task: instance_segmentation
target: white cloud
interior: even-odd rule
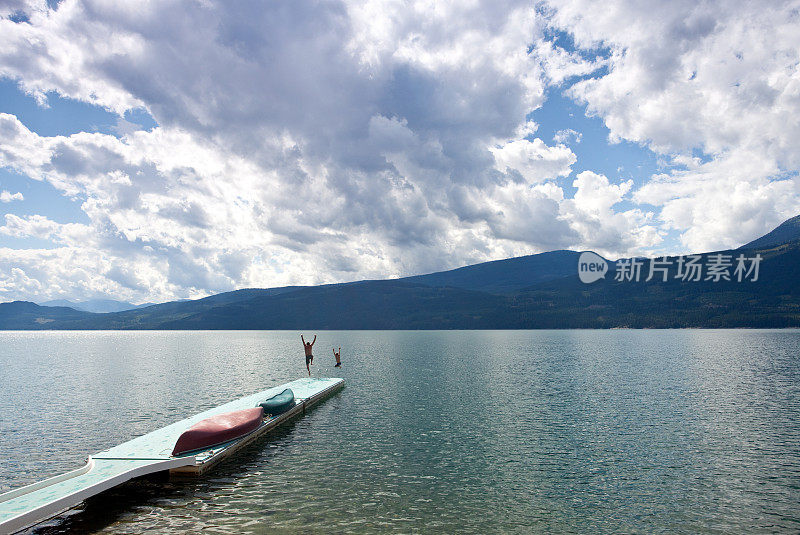
[[[630,180],[613,185],[606,176],[587,171],[578,174],[573,184],[577,191],[573,198],[565,201],[563,211],[570,221],[573,229],[581,235],[585,249],[592,249],[609,257],[620,256],[619,252],[639,253],[657,246],[663,240],[663,234],[653,222],[653,214],[636,208],[620,211],[615,210],[615,206],[624,201],[633,184]]]
[[[46,11],[47,7],[46,0],[3,0],[0,4],[0,17],[9,17],[23,13],[29,13],[32,11]]]
[[[685,169],[659,175],[635,192],[634,198],[639,202],[661,207],[660,216],[667,228],[680,231],[682,243],[686,251],[703,251],[725,248],[735,248],[774,227],[777,220],[783,220],[798,214],[799,209],[800,183],[795,176],[780,178],[780,172],[769,159],[743,151],[739,151],[705,163],[684,159]]]
[[[6,255],[1,271],[8,274],[13,268],[40,282],[47,297],[66,293],[83,298],[106,293],[133,300],[156,300],[249,286],[275,286],[402,274],[439,267],[451,257],[478,261],[498,255],[529,252],[547,243],[533,235],[510,236],[521,243],[491,244],[500,238],[488,230],[487,217],[505,240],[503,219],[519,218],[518,210],[530,210],[530,205],[508,206],[502,217],[488,213],[472,222],[475,231],[465,233],[459,221],[460,205],[448,196],[448,186],[414,181],[436,164],[436,144],[426,149],[398,121],[378,120],[370,141],[380,146],[380,139],[408,136],[409,148],[402,157],[386,153],[387,160],[398,164],[380,175],[352,174],[354,193],[347,198],[340,195],[340,185],[330,183],[327,167],[302,164],[302,180],[276,172],[211,145],[198,144],[191,136],[162,128],[131,134],[122,140],[102,134],[44,137],[31,133],[12,116],[0,115],[1,146],[8,148],[0,164],[25,171],[34,179],[46,180],[67,194],[85,198],[82,207],[92,224],[57,223],[41,215],[22,217],[8,214],[0,234],[21,238],[29,237],[53,241],[57,249],[19,251]],[[442,192],[445,197],[432,203],[424,190]],[[462,187],[476,195],[480,188],[467,184]],[[74,276],[68,274],[64,262],[74,268]],[[19,292],[6,297],[25,297]]]
[[[6,190],[0,191],[0,202],[7,203],[14,201],[20,201],[24,200],[23,194],[20,192],[13,193],[13,194]]]
[[[554,134],[553,139],[556,143],[563,144],[567,144],[573,142],[577,144],[581,142],[583,134],[572,129],[564,129],[558,131]]]
[[[12,115],[0,114],[0,163],[81,201],[89,223],[56,222],[47,214],[6,217],[3,235],[50,240],[53,249],[5,250],[0,269],[0,295],[7,298],[33,291],[84,298],[106,293],[130,300],[157,300],[251,286],[316,283],[410,274],[561,247],[592,248],[612,256],[642,252],[660,245],[665,229],[681,231],[685,247],[712,246],[753,236],[797,209],[798,125],[797,39],[792,16],[781,4],[761,10],[744,3],[721,8],[710,4],[561,3],[540,17],[528,2],[398,2],[390,0],[299,3],[160,1],[144,3],[63,0],[57,10],[14,2],[29,18],[28,24],[0,19],[0,73],[43,102],[50,91],[122,113],[141,106],[161,125],[146,133],[119,121],[120,137],[85,132],[68,136],[40,137]],[[627,139],[659,150],[672,165],[641,187],[588,171],[570,177],[577,158],[567,144],[581,140],[581,132],[559,131],[548,146],[528,116],[545,101],[547,87],[566,90],[604,120],[615,139]],[[584,50],[579,54],[556,46],[545,34],[547,24],[565,29]],[[711,160],[692,161],[691,149],[702,148]],[[564,195],[563,182],[574,186],[575,196]],[[608,50],[594,59],[587,51]],[[723,230],[736,221],[742,230]]]
[[[163,128],[133,133],[121,139],[101,134],[43,137],[30,132],[11,115],[0,115],[0,145],[10,148],[0,165],[26,170],[33,179],[46,180],[69,195],[81,196],[90,224],[59,223],[40,215],[24,217],[8,214],[0,235],[51,241],[56,248],[9,252],[0,270],[21,269],[26,276],[40,282],[44,298],[65,293],[82,298],[105,294],[135,301],[197,295],[246,286],[274,286],[400,275],[439,269],[448,262],[473,262],[586,243],[591,234],[574,222],[609,216],[612,205],[626,193],[628,185],[601,184],[590,193],[593,201],[606,198],[601,193],[607,190],[612,195],[598,211],[577,194],[578,203],[564,198],[562,189],[546,177],[567,173],[575,155],[563,147],[548,147],[538,139],[521,145],[541,157],[505,162],[517,167],[494,172],[494,184],[437,182],[444,157],[439,144],[421,141],[401,120],[374,117],[368,143],[392,165],[378,174],[349,174],[353,194],[341,196],[341,185],[331,182],[329,166],[300,162],[302,177],[284,175],[178,131]],[[641,244],[626,241],[626,248]]]
[[[659,217],[667,228],[680,230],[684,247],[693,250],[733,246],[756,237],[800,211],[797,173],[800,168],[800,123],[792,119],[800,110],[800,13],[793,2],[638,2],[616,0],[599,4],[581,0],[552,4],[549,22],[573,36],[578,46],[588,51],[605,49],[608,53],[606,74],[576,82],[568,92],[587,106],[589,113],[601,117],[610,130],[611,140],[625,139],[646,145],[660,153],[677,157],[672,162],[691,161],[691,150],[702,150],[710,161],[688,170],[677,167],[643,186],[634,198],[660,208]]]
[[[529,183],[533,183],[560,176],[565,176],[569,174],[572,166],[576,161],[576,157],[571,150],[561,145],[549,148],[541,139],[537,138],[532,141],[525,139],[515,140],[490,148],[495,160],[495,166],[500,171],[505,173],[508,169],[519,172],[524,180]]]
[[[499,201],[503,215],[463,204],[484,189],[500,192],[509,183],[542,179],[567,172],[574,157],[568,150],[514,137],[532,131],[525,115],[544,101],[540,67],[528,48],[539,36],[538,22],[528,3],[470,4],[363,2],[300,4],[154,2],[134,7],[123,3],[64,0],[55,11],[29,10],[29,25],[0,19],[0,74],[19,81],[21,87],[44,102],[47,91],[103,106],[120,114],[133,107],[145,107],[161,126],[148,133],[123,130],[124,138],[85,133],[64,137],[38,137],[13,116],[0,115],[0,163],[35,179],[48,181],[66,195],[80,197],[94,236],[81,245],[71,244],[65,228],[45,218],[7,219],[3,233],[47,237],[97,280],[79,287],[82,294],[113,287],[127,299],[161,299],[193,292],[401,275],[542,249],[544,244],[534,235],[511,240],[493,235],[530,206]],[[62,257],[50,250],[15,254],[15,264],[47,281],[48,265],[63,278]],[[495,169],[496,138],[534,146]],[[500,148],[502,155],[516,147],[513,142]]]
[[[21,217],[11,214],[5,214],[5,225],[0,226],[0,234],[19,238],[30,237],[64,243],[74,246],[87,245],[93,241],[92,230],[89,226],[75,223],[60,224],[40,215]]]

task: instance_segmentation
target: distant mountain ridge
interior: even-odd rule
[[[568,276],[574,274],[580,253],[569,250],[559,250],[537,254],[487,262],[446,271],[397,279],[402,281],[436,287],[446,286],[495,294],[511,293],[539,283]]]
[[[94,299],[83,301],[71,301],[63,299],[53,300],[37,303],[42,306],[59,307],[69,307],[80,311],[100,313],[117,312],[144,307],[151,305],[152,303],[137,305],[127,302],[108,299]]]
[[[767,234],[740,247],[740,249],[749,249],[766,248],[793,242],[794,241],[800,240],[800,214],[786,221]]]
[[[176,301],[123,311],[99,314],[62,307],[45,307],[22,301],[0,304],[0,329],[489,329],[653,327],[777,327],[800,326],[800,237],[795,217],[763,237],[743,246],[763,257],[758,281],[685,282],[671,276],[667,282],[625,282],[613,280],[614,262],[610,263],[609,276],[591,284],[584,284],[577,278],[578,251],[557,251],[473,265],[449,271],[390,280],[364,281],[320,286],[238,290],[191,301]],[[703,253],[703,261],[708,261],[712,253]],[[721,251],[732,256],[739,252]]]

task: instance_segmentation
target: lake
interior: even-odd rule
[[[349,331],[316,333],[314,376],[343,376],[347,387],[302,417],[274,432],[201,478],[186,480],[145,479],[126,484],[36,528],[35,532],[182,533],[204,529],[207,533],[382,532],[767,533],[800,531],[800,330],[575,330],[571,331]],[[306,375],[299,332],[239,331],[149,332],[1,332],[0,342],[0,493],[82,465],[86,456],[219,404]],[[334,368],[333,347],[342,346],[342,369]]]

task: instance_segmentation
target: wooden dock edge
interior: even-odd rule
[[[342,380],[308,398],[300,399],[293,408],[277,417],[266,422],[254,431],[230,445],[211,457],[201,462],[199,460],[196,464],[177,467],[169,470],[170,475],[178,477],[193,476],[198,476],[207,472],[219,463],[230,457],[243,448],[257,440],[270,431],[306,412],[306,410],[326,399],[343,388],[346,383]]]

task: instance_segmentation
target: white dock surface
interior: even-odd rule
[[[0,533],[13,533],[54,516],[78,504],[85,499],[136,477],[164,470],[181,473],[201,473],[255,439],[342,388],[345,382],[339,378],[304,378],[244,397],[195,415],[89,457],[86,465],[76,470],[30,485],[0,495]],[[171,452],[179,436],[190,427],[201,420],[219,414],[252,407],[287,388],[293,389],[297,405],[289,411],[266,421],[256,430],[245,436],[225,444],[173,458]]]

